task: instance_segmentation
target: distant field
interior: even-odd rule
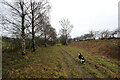
[[[38,47],[36,48],[36,52],[34,53],[31,52],[31,49],[27,49],[26,51],[26,55],[24,56],[22,56],[20,50],[15,51],[11,52],[6,52],[4,51],[2,59],[3,59],[2,62],[3,66],[2,73],[3,78],[120,78],[120,61],[114,56],[113,60],[111,57],[107,57],[107,54],[103,55],[103,53],[102,52],[99,56],[98,53],[96,53],[92,54],[90,50],[84,47],[86,46],[89,44],[94,43],[99,42],[99,44],[103,42],[107,44],[107,42],[118,42],[113,40],[110,41],[90,41],[90,43],[88,41],[84,42],[74,42],[70,44],[68,45],[70,46],[64,46],[59,44],[55,46],[49,46],[46,48],[42,47]],[[81,52],[85,58],[86,62],[85,66],[84,64],[83,66],[78,58],[78,52]],[[95,48],[97,49],[96,51],[100,49]],[[88,47],[91,49],[92,45],[91,47]],[[82,46],[79,45],[82,44]],[[85,43],[86,43],[88,44],[84,44]]]

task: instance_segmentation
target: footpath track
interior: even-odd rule
[[[76,69],[78,75],[81,74],[82,74],[81,78],[93,78],[93,76],[87,72],[87,71],[80,67],[80,64],[75,61],[68,53],[67,54],[65,50],[63,50],[60,46],[59,48],[61,52],[72,65],[74,67],[74,71]]]

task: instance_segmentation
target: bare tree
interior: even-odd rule
[[[101,31],[100,35],[101,33],[101,39],[108,38],[109,36],[109,31],[107,30],[103,30],[105,31]]]
[[[30,12],[28,12],[32,14],[27,15],[29,19],[27,20],[31,23],[28,25],[32,28],[29,28],[33,30],[31,32],[28,28],[29,31],[32,35],[32,48],[34,53],[35,51],[35,35],[36,33],[40,33],[44,23],[43,22],[43,21],[45,17],[43,16],[46,16],[48,14],[50,7],[50,6],[47,0],[38,0],[40,1],[31,0],[30,3]]]
[[[51,26],[49,21],[49,17],[46,15],[44,16],[43,17],[41,21],[41,30],[40,28],[41,35],[39,35],[43,37],[41,38],[44,38],[44,44],[46,48],[47,46],[47,39],[49,35],[49,33]]]
[[[49,33],[48,36],[47,40],[51,39],[50,40],[51,42],[51,46],[55,44],[57,36],[55,29],[52,27],[51,26],[48,32]]]
[[[88,32],[90,33],[82,35],[80,38],[82,38],[84,40],[90,40],[95,39],[95,36],[94,31],[91,30],[91,31]]]
[[[50,18],[46,17],[45,16],[43,24],[43,28],[44,40],[44,44],[46,48],[47,46],[47,37],[48,31],[50,27],[49,23],[49,19]]]
[[[60,21],[59,21],[62,27],[62,29],[60,31],[61,36],[64,40],[65,38],[65,45],[69,44],[68,43],[68,39],[70,35],[70,33],[73,27],[73,25],[71,25],[69,20],[68,19],[64,19]]]
[[[110,31],[109,36],[109,38],[115,38],[115,35],[117,35],[117,31],[115,29],[114,31]]]
[[[91,30],[90,32],[89,30],[90,38],[91,39],[95,39],[96,35],[95,31]]]
[[[101,37],[101,32],[100,31],[96,31],[94,32],[95,36],[94,34],[95,38],[100,39]]]
[[[90,40],[91,39],[91,35],[89,34],[84,34],[83,37],[84,40]]]
[[[11,9],[11,13],[12,17],[11,18],[9,14],[7,18],[6,16],[3,20],[4,20],[3,24],[4,22],[4,29],[8,30],[10,33],[10,31],[15,34],[18,33],[16,34],[21,34],[22,42],[22,55],[25,55],[25,27],[26,29],[25,24],[25,17],[27,14],[27,9],[26,5],[27,3],[23,0],[18,0],[12,4],[9,3],[5,1],[3,2],[2,3],[7,6]],[[3,16],[5,16],[4,14]]]

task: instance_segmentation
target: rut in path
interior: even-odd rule
[[[65,59],[63,58],[65,57],[62,57],[63,63],[65,66],[66,67],[64,67],[67,73],[67,78],[73,78],[71,72],[70,74],[70,69],[68,68],[69,66],[67,64]],[[62,56],[64,56],[64,55],[63,53]],[[61,50],[60,51],[61,53]]]
[[[63,54],[69,61],[70,62],[72,63],[72,66],[74,66],[74,70],[75,69],[79,72],[77,73],[82,73],[82,78],[92,78],[92,75],[90,74],[82,68],[80,66],[80,64],[79,64],[68,54],[60,47],[60,50]]]

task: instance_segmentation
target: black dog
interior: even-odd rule
[[[78,56],[79,54],[79,59],[80,59],[82,64],[85,64],[85,60],[81,53],[79,51]]]

